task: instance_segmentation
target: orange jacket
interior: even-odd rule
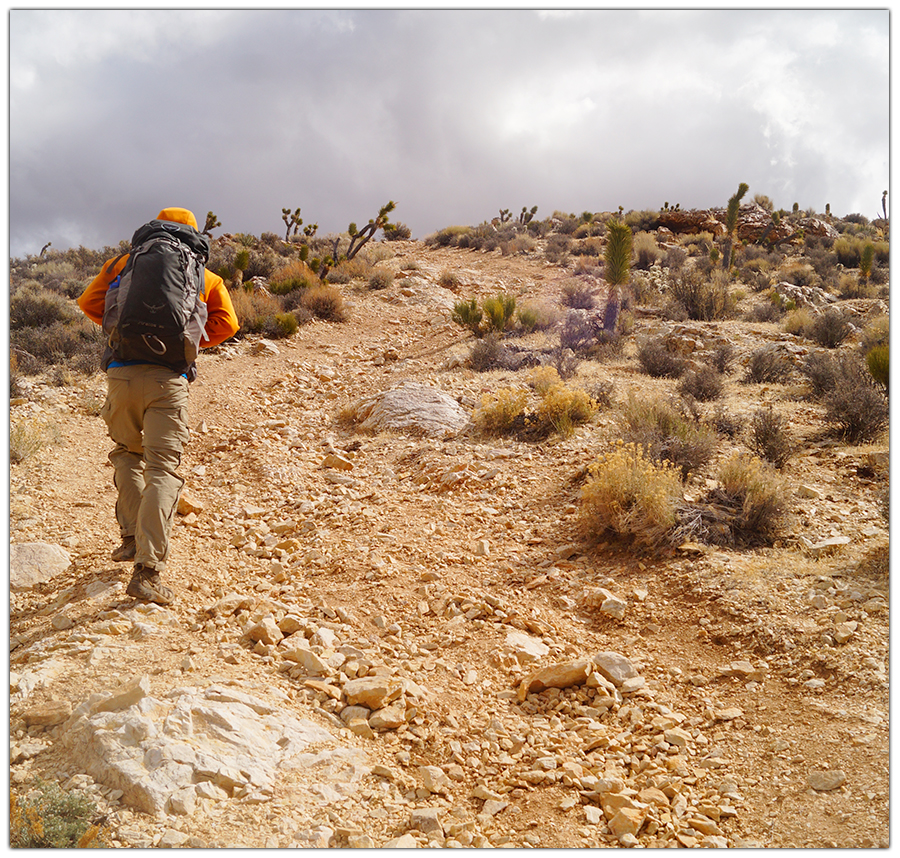
[[[207,305],[208,317],[205,328],[205,336],[200,343],[201,348],[213,347],[233,336],[239,330],[239,322],[226,286],[221,277],[206,269],[203,299]],[[82,311],[95,323],[102,324],[106,293],[110,284],[124,268],[128,258],[127,253],[121,257],[106,261],[98,274],[81,295],[77,302]],[[186,224],[197,229],[197,222],[192,212],[184,208],[170,207],[162,210],[156,219]]]

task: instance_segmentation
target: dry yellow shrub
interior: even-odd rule
[[[599,457],[589,468],[589,477],[582,491],[582,520],[587,529],[598,535],[608,531],[633,540],[636,545],[651,549],[663,545],[676,524],[676,510],[682,498],[682,485],[679,469],[667,461],[656,462],[647,456],[642,447],[633,443],[618,441],[611,451]]]
[[[489,434],[504,434],[511,431],[524,414],[527,401],[527,393],[524,389],[510,388],[500,388],[493,394],[487,393],[482,396],[480,405],[473,416],[474,423],[480,430]]]

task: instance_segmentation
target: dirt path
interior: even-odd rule
[[[816,500],[795,498],[795,532],[779,547],[742,552],[700,550],[652,560],[611,544],[592,551],[577,542],[578,473],[616,433],[613,408],[569,438],[534,444],[469,436],[443,441],[394,434],[358,435],[338,419],[352,400],[407,378],[435,385],[472,408],[481,395],[515,379],[512,373],[448,368],[448,357],[467,354],[459,329],[439,318],[456,296],[435,285],[442,270],[456,271],[468,296],[508,290],[552,302],[563,272],[537,258],[432,249],[410,241],[390,263],[398,273],[413,258],[428,289],[401,278],[379,294],[347,287],[351,315],[345,324],[311,323],[272,350],[246,340],[204,356],[191,396],[192,440],[181,467],[197,511],[176,521],[168,581],[178,593],[165,633],[121,642],[96,630],[125,610],[121,590],[91,597],[96,582],[124,585],[130,570],[107,559],[116,542],[108,445],[101,419],[88,411],[104,381],[97,377],[68,388],[39,387],[11,415],[41,414],[60,427],[62,442],[11,468],[11,541],[49,541],[70,550],[75,564],[51,582],[11,595],[11,671],[24,678],[58,662],[32,689],[12,688],[12,742],[45,741],[46,750],[13,766],[14,789],[23,789],[37,777],[71,776],[53,730],[24,726],[23,715],[49,700],[78,701],[145,672],[159,688],[222,677],[282,690],[293,709],[332,726],[325,703],[279,669],[278,655],[251,645],[236,626],[211,622],[207,608],[231,592],[349,615],[359,641],[377,641],[385,661],[429,690],[428,701],[406,732],[344,737],[404,775],[403,797],[390,806],[376,787],[329,807],[308,807],[309,821],[365,832],[377,846],[403,833],[398,821],[424,800],[413,784],[419,765],[460,769],[438,804],[475,828],[445,829],[443,843],[560,847],[617,844],[601,826],[593,825],[565,774],[529,784],[520,765],[503,763],[521,735],[564,771],[600,775],[623,765],[642,789],[653,772],[679,774],[672,792],[700,805],[718,800],[713,827],[731,845],[802,847],[886,847],[889,828],[888,579],[864,558],[886,544],[887,529],[877,512],[877,484],[860,470],[880,446],[856,448],[815,441],[818,413],[781,385],[728,385],[724,406],[738,411],[766,401],[791,410],[808,446],[785,469],[791,485],[808,487]],[[516,628],[538,637],[550,649],[541,663],[570,661],[611,649],[637,663],[648,688],[606,716],[605,743],[586,751],[583,689],[529,696],[530,710],[513,693],[524,672],[504,657],[507,634]],[[209,808],[191,819],[160,822],[119,807],[112,817],[122,844],[139,828],[154,842],[173,826],[205,845],[289,845],[302,784],[286,782],[272,803]],[[613,380],[619,403],[630,389],[663,391],[672,385],[636,373],[628,352],[616,363],[584,364],[576,381]],[[665,767],[678,749],[661,750],[649,718],[676,711],[694,742],[684,753],[686,770]],[[854,538],[841,551],[813,560],[796,543],[802,533],[813,542],[834,531]],[[507,806],[488,823],[472,795],[478,783],[501,789]],[[589,602],[598,586],[628,601],[623,619],[607,616]],[[331,448],[353,457],[348,483],[334,482],[321,462]],[[810,772],[840,770],[844,785],[825,791],[811,788]],[[727,323],[734,339],[772,336],[765,326]],[[507,725],[509,741],[493,747],[485,738],[495,720]],[[666,843],[665,815],[656,830],[642,829],[641,844]],[[841,622],[857,624],[846,644],[825,637]],[[455,467],[468,476],[444,491],[441,477]],[[728,666],[747,661],[760,675],[751,677]]]

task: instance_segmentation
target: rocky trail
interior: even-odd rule
[[[799,847],[887,847],[889,843],[889,581],[884,567],[868,559],[886,551],[888,532],[877,503],[888,442],[855,448],[822,439],[818,406],[799,400],[788,385],[744,385],[729,376],[723,407],[745,414],[763,403],[790,414],[803,448],[784,469],[792,490],[792,532],[772,548],[736,551],[689,544],[665,557],[643,557],[612,541],[588,546],[578,528],[580,473],[618,435],[614,404],[569,436],[534,442],[480,436],[464,425],[483,393],[517,380],[511,371],[474,372],[463,364],[472,343],[448,317],[458,297],[511,291],[521,300],[556,302],[565,273],[536,255],[509,257],[403,242],[388,262],[396,280],[385,290],[343,287],[350,312],[345,323],[309,322],[287,341],[239,340],[202,356],[191,394],[191,441],[180,469],[187,482],[174,529],[167,581],[178,597],[168,608],[136,603],[123,594],[131,569],[108,559],[117,542],[108,438],[97,410],[106,382],[100,375],[59,388],[32,378],[27,395],[11,403],[11,418],[53,420],[61,440],[11,467],[10,754],[12,792],[23,794],[40,778],[89,795],[98,805],[112,845],[132,847]],[[446,419],[466,418],[453,432],[359,427],[349,417],[359,402],[400,386],[446,394]],[[640,373],[631,347],[613,361],[582,363],[576,382],[613,382],[617,402],[631,390],[664,395],[672,384]],[[791,340],[773,324],[730,321],[711,324],[744,356],[759,343]],[[634,335],[674,323],[638,317]],[[461,281],[456,293],[437,284],[448,269]]]

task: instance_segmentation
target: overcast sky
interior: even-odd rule
[[[793,206],[877,217],[889,178],[889,11],[785,10],[603,11],[253,11],[73,10],[9,12],[9,167],[10,255],[34,254],[49,240],[55,248],[115,245],[165,206],[190,207],[201,223],[211,209],[223,224],[215,232],[282,233],[281,209],[301,207],[304,223],[318,222],[320,235],[367,222],[389,198],[398,204],[393,216],[420,238],[450,224],[479,224],[501,210],[538,206],[538,220],[555,211],[657,209],[666,201],[684,208],[723,207],[742,181],[784,209]]]

